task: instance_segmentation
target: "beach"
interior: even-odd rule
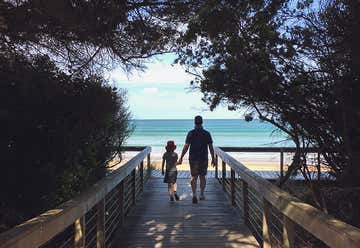
[[[252,170],[259,171],[280,171],[280,153],[228,153],[248,168]],[[162,153],[151,153],[151,166],[155,169],[161,170],[162,157]],[[183,160],[182,164],[177,166],[177,169],[181,171],[186,171],[190,170],[188,158],[188,154],[186,154]],[[124,152],[122,155],[122,160],[119,165],[124,164],[137,154],[137,152]],[[291,154],[285,154],[284,159],[284,167],[286,168],[291,162]],[[216,170],[211,164],[211,159],[209,156],[209,165],[208,170]],[[117,159],[112,162],[112,164],[118,163],[120,161]],[[221,160],[219,160],[219,170],[221,167]],[[180,157],[181,151],[177,151]]]

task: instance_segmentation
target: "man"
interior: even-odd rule
[[[193,195],[192,201],[195,205],[197,202],[196,190],[197,184],[197,178],[200,177],[200,200],[205,200],[204,192],[206,184],[206,177],[208,166],[208,147],[211,155],[212,165],[214,165],[214,151],[212,143],[213,143],[211,136],[209,132],[203,129],[202,125],[203,121],[201,116],[196,116],[194,119],[195,124],[195,128],[189,132],[188,132],[183,150],[178,163],[181,164],[184,156],[187,152],[190,146],[189,159],[191,174],[191,184]]]

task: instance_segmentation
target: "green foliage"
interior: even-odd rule
[[[0,116],[2,133],[1,144],[1,163],[0,186],[2,190],[0,207],[5,215],[10,209],[14,214],[8,225],[16,223],[50,208],[72,197],[91,185],[105,175],[107,162],[115,156],[131,130],[128,125],[129,115],[126,105],[125,93],[109,86],[105,80],[99,76],[90,76],[78,75],[72,77],[62,72],[45,56],[38,56],[30,60],[20,54],[0,55],[0,103],[1,109]]]
[[[198,75],[194,85],[204,93],[204,100],[213,109],[222,102],[228,103],[229,109],[236,109],[246,106],[250,115],[272,123],[289,135],[297,147],[319,146],[329,166],[341,185],[359,185],[360,169],[358,165],[360,158],[360,129],[357,125],[360,121],[359,100],[360,88],[359,84],[360,74],[359,32],[360,20],[359,15],[360,5],[358,1],[339,0],[322,2],[305,0],[291,1],[210,1],[206,2],[192,14],[190,24],[182,40],[178,61],[187,66],[189,71]],[[304,157],[299,148],[288,176],[295,170],[300,169],[305,165]],[[201,74],[196,72],[202,68]]]
[[[0,209],[0,223],[4,222],[2,218],[6,217],[8,227],[68,199],[77,194],[105,175],[107,162],[120,152],[119,148],[130,132],[129,121],[129,113],[126,107],[125,92],[109,87],[101,75],[103,71],[116,65],[128,70],[135,68],[143,68],[143,61],[150,56],[170,50],[170,43],[176,38],[177,24],[165,19],[188,11],[186,5],[164,1],[122,1],[105,0],[97,1],[59,0],[51,1],[22,0],[18,1],[0,1],[0,118],[2,127],[1,144],[1,167],[0,185],[2,189],[6,189],[1,196]]]
[[[59,0],[48,1],[26,0],[19,1],[0,1],[1,8],[0,17],[0,47],[4,50],[13,50],[15,47],[28,56],[35,53],[48,55],[71,73],[85,70],[96,71],[117,65],[127,69],[142,67],[143,60],[153,55],[169,50],[169,43],[175,37],[176,27],[174,23],[162,21],[162,17],[169,7],[168,1],[106,0],[97,1],[93,0],[88,1],[76,0],[65,1]]]

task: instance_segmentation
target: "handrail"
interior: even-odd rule
[[[296,147],[217,147],[220,149],[226,152],[296,152]],[[301,148],[301,152],[302,151],[310,153],[317,153],[319,152],[319,148],[313,147],[309,147],[307,148]]]
[[[141,151],[146,147],[142,146],[124,146],[120,147],[120,150],[125,152],[134,151]]]
[[[326,244],[331,247],[337,247],[358,248],[360,243],[360,229],[352,226],[330,216],[310,205],[300,201],[299,199],[282,190],[270,182],[264,179],[258,175],[221,149],[217,147],[214,147],[215,153],[223,162],[223,170],[226,164],[231,167],[232,180],[234,180],[234,171],[238,174],[246,186],[243,190],[251,187],[256,190],[260,197],[268,202],[284,216],[307,231],[314,236]],[[266,205],[264,201],[263,218],[263,225],[266,224]],[[231,182],[231,188],[232,202],[234,202],[234,182]],[[243,196],[247,196],[247,192],[243,192]],[[267,231],[267,227],[263,227],[263,231]],[[244,217],[246,218],[248,213],[244,213]],[[264,233],[264,242],[267,234]],[[248,208],[248,206],[244,206],[244,210]],[[287,234],[287,229],[283,231]],[[246,202],[247,198],[242,200]],[[263,247],[266,247],[265,242]],[[225,175],[223,171],[223,178]]]
[[[280,169],[279,167],[280,174],[280,178],[283,178],[284,174],[284,153],[295,153],[297,149],[296,147],[217,147],[220,149],[225,152],[256,152],[269,153],[267,152],[274,153],[280,153]],[[307,148],[301,148],[302,153],[303,152],[310,153],[316,153],[317,155],[317,163],[316,167],[317,173],[317,179],[320,180],[321,178],[321,158],[320,149],[315,147],[309,147]],[[216,173],[217,175],[217,170]]]
[[[121,167],[115,170],[109,175],[101,180],[88,190],[77,197],[62,204],[55,209],[50,210],[5,232],[0,234],[0,248],[7,247],[38,247],[44,244],[82,217],[100,202],[104,200],[108,193],[115,189],[124,179],[132,174],[135,176],[137,166],[141,165],[143,174],[143,161],[147,157],[149,167],[151,147],[141,147],[143,148],[141,152],[131,159]],[[141,173],[142,179],[143,181],[143,175]]]

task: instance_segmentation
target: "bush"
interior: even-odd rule
[[[7,227],[38,214],[72,197],[105,175],[107,162],[118,152],[120,147],[130,132],[128,121],[130,117],[126,104],[125,93],[109,86],[101,76],[70,76],[62,72],[45,56],[39,56],[30,60],[20,55],[2,55],[0,57],[0,121],[2,130],[1,141],[1,171],[0,178],[1,196],[0,212],[5,216],[0,216],[0,221]],[[6,215],[6,220],[2,220]]]

